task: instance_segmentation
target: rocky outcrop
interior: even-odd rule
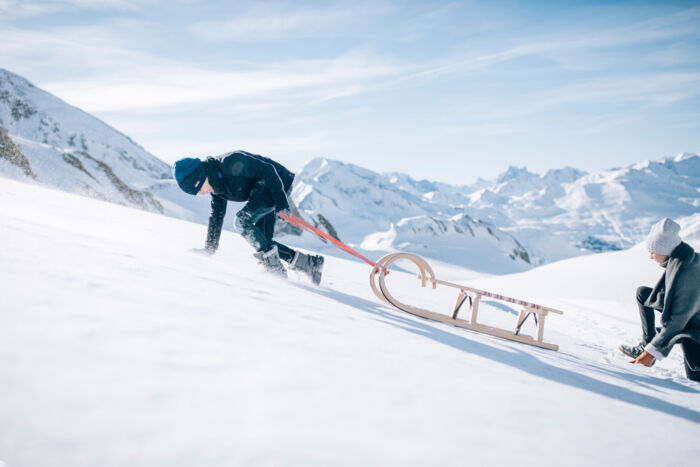
[[[14,143],[5,129],[0,126],[0,158],[8,161],[13,165],[19,167],[25,175],[35,180],[38,178],[32,170],[29,160],[23,155],[21,149]]]

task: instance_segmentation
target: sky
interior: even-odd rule
[[[592,172],[700,150],[700,1],[522,1],[324,1],[60,0],[50,1],[0,0],[0,65],[108,123],[169,164],[183,156],[209,156],[242,149],[274,158],[296,171],[313,157],[329,157],[380,172],[400,171],[412,176],[462,185],[480,178],[492,179],[512,165],[538,172],[569,166]]]

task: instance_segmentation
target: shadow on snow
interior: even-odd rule
[[[511,366],[521,371],[562,384],[581,389],[615,400],[654,410],[700,424],[700,412],[668,402],[650,395],[641,394],[632,390],[602,381],[598,379],[547,363],[536,355],[551,351],[534,348],[526,350],[515,348],[504,349],[482,343],[468,338],[470,331],[458,329],[465,332],[465,336],[440,329],[440,323],[413,316],[399,311],[395,312],[384,306],[365,299],[334,290],[313,287],[296,282],[295,286],[372,314],[382,322],[433,340],[460,351],[481,356],[499,363]],[[578,366],[610,376],[616,377],[652,388],[656,386],[691,393],[698,393],[695,389],[673,381],[652,376],[642,376],[584,361],[573,355],[560,352],[555,355],[558,360],[565,360]],[[503,343],[509,342],[498,339]]]

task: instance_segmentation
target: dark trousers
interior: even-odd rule
[[[256,251],[261,252],[270,250],[273,246],[277,246],[280,258],[288,263],[292,261],[296,252],[292,249],[284,245],[273,240],[274,229],[277,217],[274,206],[274,202],[271,195],[262,183],[258,183],[253,187],[247,203],[236,215],[236,226],[245,239],[254,247]]]
[[[644,303],[652,292],[652,288],[643,286],[638,287],[636,297],[642,325],[643,337],[643,341],[644,345],[649,344],[656,334],[655,319],[655,310],[652,308],[644,306]]]
[[[680,342],[684,353],[684,363],[687,377],[692,380],[700,382],[700,344],[687,337]]]
[[[642,326],[644,345],[649,344],[656,334],[655,319],[655,309],[644,306],[644,303],[652,292],[651,288],[642,286],[637,289],[637,300]],[[687,377],[692,380],[696,381],[700,381],[700,344],[689,338],[685,338],[680,341],[684,356],[684,364]]]

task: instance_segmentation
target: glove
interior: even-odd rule
[[[279,211],[276,212],[281,213],[289,217],[293,216],[292,215],[291,209],[288,207]]]

